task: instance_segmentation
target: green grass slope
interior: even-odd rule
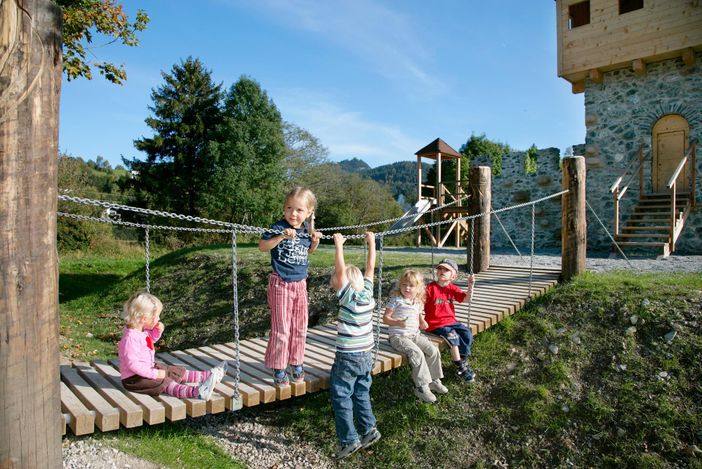
[[[419,403],[413,394],[409,369],[405,367],[375,378],[371,394],[383,439],[369,450],[357,453],[341,463],[340,467],[649,467],[653,468],[702,467],[702,390],[700,384],[702,377],[702,276],[698,274],[633,275],[621,272],[610,274],[587,274],[558,287],[514,316],[476,336],[472,364],[478,373],[476,383],[466,386],[456,378],[448,357],[444,357],[445,382],[451,391],[434,405]],[[183,250],[160,258],[151,264],[151,290],[164,300],[166,333],[160,350],[175,349],[231,339],[231,251],[227,247]],[[82,359],[114,356],[122,325],[118,312],[122,302],[144,283],[143,259],[106,260],[86,258],[64,258],[61,262],[60,292],[62,347],[64,356]],[[264,414],[283,430],[302,434],[330,456],[335,449],[334,425],[327,391],[284,402],[241,411]],[[269,325],[265,298],[268,258],[250,245],[238,249],[240,317],[243,336],[263,335]],[[311,323],[329,320],[333,314],[333,296],[327,285],[333,259],[330,249],[313,254],[310,282]],[[162,429],[132,430],[125,449],[143,455],[143,446],[159,445],[165,430],[169,440],[192,437],[192,430],[182,424],[165,424]],[[431,259],[416,255],[385,253],[384,279],[394,278],[406,265],[428,271]],[[363,251],[350,252],[350,261],[362,266]],[[192,451],[207,452],[210,444],[199,442]],[[219,416],[218,421],[225,424],[228,416]]]

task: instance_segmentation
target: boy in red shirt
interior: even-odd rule
[[[474,381],[475,375],[474,371],[468,366],[467,359],[471,351],[473,338],[470,328],[456,320],[454,301],[462,302],[471,300],[474,282],[474,275],[469,276],[465,292],[451,282],[456,279],[458,270],[456,262],[450,259],[444,259],[436,267],[437,280],[430,283],[426,288],[425,311],[425,319],[428,325],[427,332],[443,337],[449,343],[452,360],[456,366],[458,375],[467,383]]]

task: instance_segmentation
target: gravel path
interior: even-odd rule
[[[270,415],[264,410],[254,416],[242,413],[229,413],[188,420],[187,425],[195,431],[211,436],[236,459],[253,468],[330,468],[336,466],[328,456],[296,435],[286,435],[272,425]],[[68,469],[113,469],[118,468],[155,469],[160,467],[110,448],[110,439],[96,440],[90,437],[77,438],[66,438],[63,442],[63,468]],[[702,272],[702,256],[671,256],[667,258],[635,257],[628,260],[606,254],[590,254],[587,260],[587,269],[591,271],[601,271],[624,270],[646,272]],[[521,258],[515,254],[500,251],[491,253],[491,263],[497,265],[530,265],[531,260],[528,255]],[[540,251],[533,259],[533,266],[559,268],[561,260],[559,251]],[[446,256],[465,262],[465,250],[449,249],[438,249],[434,251],[435,262]],[[422,254],[431,255],[431,250],[420,250]],[[385,248],[392,251],[396,248]]]

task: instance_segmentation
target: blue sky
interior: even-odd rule
[[[415,160],[414,152],[439,136],[458,151],[472,134],[482,134],[522,151],[531,146],[564,148],[585,141],[583,94],[573,95],[569,83],[557,76],[555,5],[553,0],[484,2],[473,0],[374,0],[157,0],[121,2],[132,16],[141,6],[152,18],[138,48],[110,45],[92,50],[98,59],[126,64],[128,81],[121,87],[102,79],[65,81],[62,88],[59,149],[87,160],[102,156],[115,166],[121,157],[143,157],[133,146],[134,139],[154,135],[144,122],[151,102],[151,90],[163,84],[161,74],[189,56],[198,57],[226,90],[244,74],[256,80],[280,109],[283,119],[311,131],[329,150],[331,161],[359,157],[373,167],[403,160]]]

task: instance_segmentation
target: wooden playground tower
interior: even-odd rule
[[[461,155],[441,139],[437,138],[414,154],[417,156],[417,172],[418,202],[425,200],[431,200],[431,208],[454,202],[450,206],[442,208],[428,215],[424,215],[418,222],[423,224],[452,219],[456,220],[452,223],[438,225],[431,230],[425,226],[423,230],[434,247],[443,247],[453,232],[455,247],[461,247],[461,240],[470,235],[469,227],[465,221],[457,219],[469,213],[470,208],[463,199],[467,193],[461,179]],[[436,161],[436,177],[433,185],[423,184],[422,167],[422,158],[428,158]],[[455,181],[447,181],[443,180],[442,163],[447,160],[456,162]],[[418,231],[417,238],[417,246],[421,246],[422,236],[422,231]]]

